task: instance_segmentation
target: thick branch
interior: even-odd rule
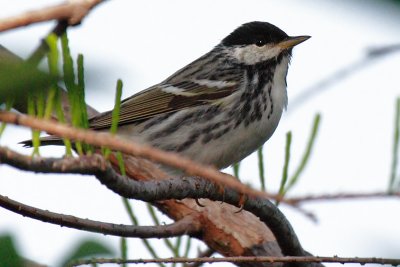
[[[20,27],[29,25],[35,23],[54,20],[63,20],[67,21],[69,25],[76,25],[80,23],[89,13],[93,8],[105,0],[70,0],[60,4],[28,12],[7,18],[0,19],[0,32]]]
[[[158,238],[175,237],[185,235],[193,235],[199,232],[200,228],[199,222],[192,217],[188,216],[169,225],[151,226],[137,226],[107,223],[86,219],[79,218],[74,216],[61,214],[29,206],[0,195],[0,206],[23,216],[49,223],[71,228],[104,234],[127,237],[144,238]]]

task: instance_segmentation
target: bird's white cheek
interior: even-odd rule
[[[275,46],[271,46],[265,45],[261,47],[259,47],[255,45],[247,45],[249,46],[242,47],[238,47],[234,49],[233,56],[239,61],[244,63],[248,65],[252,65],[278,56],[281,51],[280,47]]]

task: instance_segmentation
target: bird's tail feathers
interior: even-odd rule
[[[63,140],[60,137],[56,136],[46,136],[40,138],[40,146],[55,145],[64,145],[64,144]],[[33,145],[33,141],[31,140],[26,140],[18,143],[23,145],[23,147],[32,147]]]

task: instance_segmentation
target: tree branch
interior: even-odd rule
[[[204,251],[200,251],[197,257],[195,258],[199,258],[210,257],[215,253],[215,251],[209,248]],[[183,264],[183,267],[199,267],[205,263],[203,262],[196,262],[189,264],[187,262],[184,266]]]
[[[399,198],[400,196],[400,192],[369,192],[365,193],[348,193],[328,194],[314,195],[299,197],[287,198],[285,199],[285,203],[294,205],[298,205],[303,203],[306,202],[319,201],[342,200],[360,199],[383,198],[392,197]]]
[[[74,216],[62,214],[36,208],[16,201],[0,194],[0,206],[11,211],[24,216],[41,221],[66,227],[98,233],[117,236],[141,238],[158,238],[175,237],[185,235],[194,235],[198,233],[201,228],[199,221],[194,219],[193,217],[188,216],[171,224],[156,226],[137,226],[117,224],[101,222],[92,220],[79,218]]]
[[[105,0],[69,0],[60,4],[27,12],[14,16],[6,18],[0,19],[0,32],[40,22],[48,21],[53,20],[63,20],[67,21],[69,25],[76,25],[80,23],[89,13],[93,8]]]
[[[213,263],[218,262],[241,263],[339,263],[343,264],[348,263],[358,263],[362,265],[369,264],[379,264],[383,265],[386,264],[395,266],[400,264],[400,259],[381,258],[337,257],[338,256],[330,257],[317,257],[312,256],[300,257],[287,256],[285,257],[231,257],[217,258],[213,257],[193,258],[174,258],[152,259],[133,259],[129,260],[115,259],[94,259],[78,260],[67,266],[77,266],[91,264],[98,264],[113,263],[117,264],[130,263],[136,264],[155,263]]]
[[[64,173],[68,172],[86,174],[92,174],[96,176],[100,182],[116,193],[124,197],[136,199],[144,201],[151,202],[169,199],[202,198],[223,201],[232,205],[239,205],[244,195],[229,187],[221,188],[218,184],[199,178],[175,178],[156,181],[136,181],[120,175],[99,155],[87,156],[76,158],[55,159],[31,158],[4,148],[0,148],[0,161],[22,169],[50,173]],[[304,256],[305,254],[290,224],[278,208],[267,199],[253,196],[249,196],[243,205],[244,209],[254,214],[272,230],[284,255]],[[44,217],[39,217],[40,220],[44,220]],[[28,212],[29,216],[33,214]]]

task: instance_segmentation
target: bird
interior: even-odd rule
[[[163,81],[121,101],[117,135],[123,138],[182,155],[197,162],[222,169],[238,162],[256,150],[270,138],[277,127],[288,101],[286,80],[293,47],[307,40],[311,36],[289,36],[279,28],[267,22],[253,21],[241,25],[228,35],[210,51],[173,74]],[[112,109],[89,119],[89,128],[98,131],[108,131],[112,121]],[[41,145],[62,144],[61,138],[49,136],[41,139]]]

